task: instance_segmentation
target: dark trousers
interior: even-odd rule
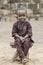
[[[31,43],[29,38],[26,38],[23,43],[18,37],[15,41],[15,46],[18,52],[20,58],[25,58],[23,57],[27,56],[29,48],[31,47]]]

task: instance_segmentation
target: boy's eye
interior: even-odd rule
[[[19,17],[24,16],[26,15],[22,14],[20,15],[19,16]]]

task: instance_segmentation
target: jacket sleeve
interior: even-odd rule
[[[15,34],[17,33],[17,23],[15,23],[13,24],[12,33],[12,37],[16,38]]]
[[[32,27],[30,23],[28,23],[28,28],[27,26],[28,30],[27,28],[28,32],[29,33],[27,33],[29,38],[31,38],[32,34]]]

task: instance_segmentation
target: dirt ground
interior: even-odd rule
[[[13,63],[12,61],[11,63],[11,60],[16,51],[16,49],[11,48],[9,44],[11,42],[14,40],[11,36],[11,34],[12,26],[14,22],[8,22],[10,21],[6,22],[3,20],[1,21],[0,22],[0,65],[24,65],[22,64],[21,64],[18,62],[17,61]],[[25,64],[28,65],[43,65],[43,20],[41,19],[38,21],[32,20],[31,18],[30,22],[32,26],[33,32],[33,39],[35,42],[33,46],[29,51],[29,58],[30,58],[28,63]]]

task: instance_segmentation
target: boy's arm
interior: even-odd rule
[[[12,30],[12,37],[14,37],[14,39],[18,38],[17,33],[17,23],[14,23]]]
[[[14,37],[14,39],[18,38],[22,39],[22,37],[17,34],[17,24],[16,22],[13,26],[12,31],[12,37]]]
[[[28,37],[29,38],[33,37],[32,36],[32,27],[30,23],[28,23],[27,26],[27,33],[24,38]]]
[[[33,44],[34,42],[34,40],[32,38],[32,27],[30,23],[28,23],[28,30],[27,28],[28,32],[25,37],[26,38],[30,38],[30,40]]]

